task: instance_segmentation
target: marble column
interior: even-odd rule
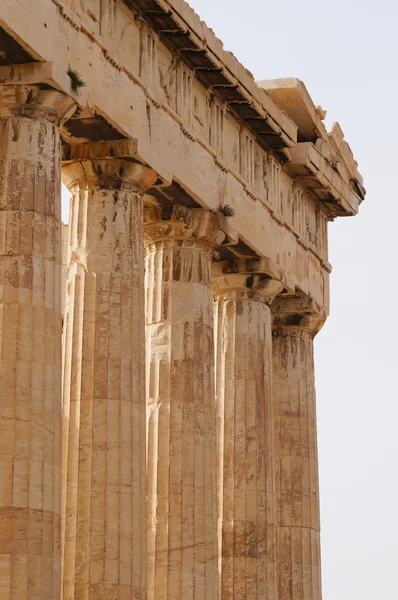
[[[84,144],[64,150],[63,177],[72,193],[69,233],[70,255],[67,303],[65,313],[65,353],[63,415],[63,485],[64,545],[63,600],[103,599],[146,599],[146,501],[145,468],[146,451],[145,434],[146,420],[144,371],[145,351],[143,208],[142,194],[157,180],[155,172],[134,160],[134,140],[117,142]]]
[[[212,256],[215,246],[224,240],[225,220],[220,213],[176,206],[146,209],[145,224],[146,253],[148,430],[148,599],[153,600],[216,600],[218,596],[217,575],[216,463],[215,435],[216,415],[214,391],[214,329],[211,275]]]
[[[218,508],[221,567],[221,599],[226,600],[277,600],[277,586],[275,560],[276,541],[275,520],[275,489],[272,390],[272,328],[269,304],[284,286],[265,274],[261,260],[233,260],[213,264],[213,289],[215,296],[215,312],[217,327],[216,393],[217,403]]]
[[[60,150],[59,125],[73,111],[73,101],[55,90],[40,90],[37,86],[0,85],[0,598],[9,600],[36,599],[60,599],[60,478],[61,388],[61,341],[62,319],[61,311]]]
[[[304,298],[276,298],[272,306],[273,316],[273,387],[276,445],[278,552],[279,600],[321,600],[320,524],[316,410],[314,376],[313,338],[325,320],[316,311],[311,301]]]

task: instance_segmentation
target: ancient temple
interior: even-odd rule
[[[326,131],[324,111],[312,101],[303,83],[293,78],[256,82],[184,0],[4,0],[0,3],[0,600],[321,600],[320,528],[313,342],[329,313],[328,223],[338,217],[355,215],[365,194],[362,178],[339,124]],[[72,194],[69,227],[60,223],[61,178]]]

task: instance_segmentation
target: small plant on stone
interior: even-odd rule
[[[86,86],[86,84],[77,71],[73,69],[69,68],[67,72],[67,74],[70,78],[71,82],[71,87],[72,91],[78,94],[81,88]]]
[[[226,203],[228,204],[220,204],[218,210],[223,216],[227,217],[231,217],[235,216],[235,211],[233,207],[230,204]]]

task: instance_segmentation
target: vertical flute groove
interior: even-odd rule
[[[313,334],[309,331],[286,327],[276,330],[273,340],[275,425],[276,441],[278,515],[279,600],[321,600],[320,522],[315,393],[313,347]]]
[[[142,199],[136,192],[88,187],[82,182],[74,188],[73,206],[70,232],[71,258],[69,269],[69,307],[66,319],[66,340],[65,361],[73,366],[65,369],[64,394],[64,451],[68,457],[65,479],[65,514],[63,600],[90,600],[98,597],[137,598],[144,600],[146,596],[145,491],[144,300],[144,285]]]
[[[60,153],[59,120],[72,103],[60,93],[33,86],[0,85],[0,482],[0,594],[7,598],[59,600],[60,596],[60,439],[61,417],[61,252],[60,205]],[[29,118],[24,112],[29,102]]]
[[[218,358],[217,365],[218,456],[218,506],[222,530],[220,543],[221,561],[221,596],[223,600],[270,599],[277,598],[275,574],[275,509],[273,455],[274,451],[273,428],[273,412],[271,392],[272,368],[272,346],[270,309],[265,303],[247,298],[247,290],[222,294],[222,289],[217,289],[216,301]]]
[[[196,240],[191,228],[186,234],[184,220],[171,220],[170,229],[166,222],[165,235],[161,234],[163,223],[145,225],[147,245],[146,266],[147,329],[148,421],[148,599],[153,600],[189,600],[216,600],[218,596],[215,482],[215,460],[214,339],[213,302],[211,292],[211,242]],[[209,237],[213,240],[212,226],[215,218],[208,212],[183,208],[184,219],[195,219],[203,225],[206,233],[210,227]],[[181,229],[176,236],[169,232]],[[160,239],[155,239],[160,230]]]

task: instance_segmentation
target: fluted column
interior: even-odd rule
[[[63,413],[64,547],[63,600],[75,600],[105,598],[145,600],[146,596],[145,407],[144,363],[145,353],[143,209],[142,194],[156,179],[155,172],[133,160],[135,143],[131,141],[90,144],[67,148],[64,153],[63,177],[72,193],[70,224],[70,254],[66,324]]]
[[[216,473],[215,434],[216,414],[214,392],[214,337],[213,302],[211,290],[211,266],[213,249],[225,239],[225,220],[221,214],[175,206],[162,209],[147,209],[145,229],[146,251],[148,423],[148,599],[153,600],[214,600],[218,598],[217,575]]]
[[[213,285],[217,330],[216,393],[218,417],[218,502],[221,567],[221,600],[273,600],[277,599],[275,557],[276,534],[275,527],[275,493],[273,417],[272,404],[272,329],[269,303],[283,289],[283,285],[267,276],[261,260],[236,260],[213,265]]]
[[[321,600],[320,524],[316,410],[314,376],[313,337],[322,325],[324,319],[315,310],[312,302],[306,299],[284,297],[276,299],[273,305],[273,352],[274,382],[273,386],[276,444],[277,484],[278,562],[279,600]]]
[[[6,599],[60,599],[60,441],[61,419],[61,312],[60,149],[59,124],[70,112],[74,102],[54,90],[40,90],[37,86],[0,85],[0,597]]]

